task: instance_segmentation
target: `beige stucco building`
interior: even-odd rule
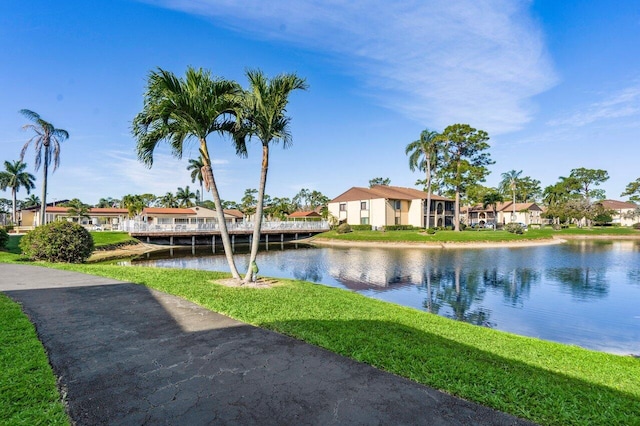
[[[340,222],[347,223],[351,225],[371,225],[374,229],[391,225],[411,225],[417,227],[426,227],[427,223],[426,210],[427,193],[411,188],[381,185],[376,185],[370,188],[353,187],[329,202],[328,207],[329,213]],[[430,226],[453,226],[454,204],[453,200],[436,195],[431,195],[431,211]]]

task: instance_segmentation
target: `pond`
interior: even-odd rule
[[[559,245],[515,248],[451,249],[363,248],[344,248],[273,244],[259,254],[260,275],[305,280],[321,284],[349,289],[368,296],[430,312],[450,318],[514,333],[619,354],[640,354],[640,241],[581,241]],[[228,271],[224,255],[211,253],[211,247],[194,251],[191,247],[153,254],[133,262],[137,265]],[[246,270],[249,255],[236,253],[236,262],[241,271]]]

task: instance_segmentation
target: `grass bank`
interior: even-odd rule
[[[227,274],[203,271],[118,266],[114,265],[57,265],[56,267],[110,277],[141,284],[191,300],[212,310],[252,324],[280,332],[458,396],[543,424],[569,425],[600,424],[639,424],[640,413],[640,359],[606,354],[514,335],[451,320],[424,312],[372,299],[347,291],[299,281],[286,281],[283,285],[268,289],[230,288],[214,284],[217,279],[228,278]]]
[[[501,230],[467,230],[459,232],[451,231],[438,231],[431,236],[422,230],[390,231],[385,232],[379,231],[355,231],[345,234],[339,234],[334,231],[325,232],[314,237],[346,241],[369,242],[401,242],[424,243],[462,243],[485,242],[506,242],[549,239],[576,236],[611,236],[611,238],[634,236],[640,237],[640,231],[625,227],[604,227],[582,228],[571,228],[555,231],[549,227],[542,229],[530,229],[520,235]]]
[[[35,328],[21,310],[20,306],[0,293],[0,424],[43,425],[69,425],[68,420],[56,386],[56,380],[53,374],[43,347],[37,337]]]

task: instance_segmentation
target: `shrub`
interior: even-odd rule
[[[372,225],[361,224],[359,225],[351,225],[351,229],[354,231],[371,231],[372,229]]]
[[[0,229],[0,249],[5,248],[8,242],[9,238],[9,236],[6,230],[1,228]]]
[[[504,230],[511,233],[518,234],[523,234],[524,230],[522,226],[518,223],[509,223],[504,226]]]
[[[57,221],[39,227],[28,233],[20,240],[20,248],[25,255],[32,260],[43,260],[51,262],[80,263],[84,262],[91,254],[94,248],[94,244],[93,239],[89,232],[81,226],[72,222],[62,221]]]
[[[339,234],[344,234],[352,232],[351,226],[349,224],[345,223],[341,224],[337,227],[336,232]]]
[[[392,231],[409,230],[413,230],[415,229],[413,225],[388,225],[383,228],[387,231]]]
[[[640,222],[638,223],[636,223],[632,225],[633,228],[639,230],[640,230]]]
[[[436,232],[437,231],[433,228],[428,228],[426,231],[427,234],[430,235],[434,235]]]

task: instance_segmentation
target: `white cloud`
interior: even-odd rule
[[[593,103],[588,106],[582,111],[575,112],[569,116],[555,120],[551,120],[549,124],[555,126],[560,126],[565,125],[579,127],[594,123],[601,121],[629,117],[640,117],[640,83],[636,83],[632,85],[609,95],[604,96],[604,99]]]
[[[421,0],[397,2],[381,1],[316,0],[312,1],[208,0],[145,0],[150,3],[211,18],[218,24],[262,38],[269,38],[328,53],[349,72],[360,77],[369,94],[373,93],[379,103],[400,111],[423,124],[440,127],[457,122],[466,122],[495,134],[516,130],[532,119],[532,109],[528,99],[555,84],[555,76],[546,52],[541,31],[529,14],[530,2],[507,0],[468,0],[451,2],[447,0]]]

